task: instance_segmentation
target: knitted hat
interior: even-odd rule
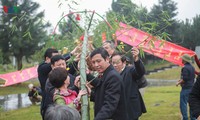
[[[185,55],[181,56],[182,60],[183,60],[190,63],[192,62],[191,57],[187,54],[183,54]]]

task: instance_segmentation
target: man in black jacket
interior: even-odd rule
[[[53,48],[49,48],[45,51],[44,56],[44,61],[39,65],[37,70],[38,74],[38,80],[39,80],[42,92],[42,99],[40,111],[42,116],[43,116],[43,110],[45,95],[45,86],[48,76],[49,72],[52,70],[51,65],[51,57],[57,54],[60,54],[57,52],[59,51]]]
[[[138,119],[142,114],[146,112],[146,110],[144,102],[138,88],[137,80],[141,78],[145,73],[145,69],[143,64],[138,55],[139,55],[139,50],[136,48],[133,49],[134,66],[127,66],[126,63],[126,58],[123,54],[117,53],[113,54],[112,59],[112,64],[114,67],[120,74],[122,76],[125,87],[125,90],[126,102],[128,105],[129,106],[127,110],[129,120],[138,120]]]
[[[48,77],[49,72],[52,70],[50,62],[51,62],[51,57],[57,54],[58,54],[58,50],[57,50],[53,48],[48,48],[45,52],[44,57],[44,61],[39,65],[37,70],[38,74],[38,80],[39,80],[42,91],[43,93],[45,89],[45,87],[46,81]]]
[[[122,81],[122,79],[119,74],[113,67],[109,62],[109,55],[107,51],[103,48],[101,48],[103,47],[95,49],[90,55],[90,59],[91,57],[92,64],[95,69],[101,76],[101,78],[99,78],[97,84],[96,83],[94,90],[94,100],[95,104],[94,108],[95,116],[94,120],[104,120],[108,119],[119,120],[127,120],[127,108],[126,110],[127,104],[126,106],[125,100],[124,85]]]

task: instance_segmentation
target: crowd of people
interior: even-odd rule
[[[140,90],[140,89],[148,85],[144,76],[145,72],[145,68],[142,61],[139,56],[139,51],[137,47],[132,48],[132,63],[126,54],[117,51],[114,41],[108,40],[103,43],[102,47],[96,48],[90,46],[86,56],[86,72],[87,81],[85,85],[87,89],[83,91],[80,87],[80,74],[79,70],[80,66],[80,46],[76,46],[72,51],[66,54],[62,55],[56,49],[52,48],[47,49],[44,55],[44,61],[38,66],[38,78],[40,83],[42,100],[41,105],[41,115],[43,120],[81,120],[81,97],[88,94],[91,102],[94,102],[94,120],[104,120],[108,119],[117,120],[138,120],[142,114],[147,112]],[[180,108],[184,120],[188,120],[187,111],[187,103],[189,102],[191,113],[190,118],[192,120],[196,118],[200,119],[200,84],[198,79],[194,83],[195,77],[194,73],[198,74],[190,63],[192,58],[185,53],[182,57],[184,66],[181,71],[181,78],[176,85],[181,85],[182,89],[180,95]],[[199,65],[200,67],[200,62],[196,60]],[[72,55],[74,59],[71,61]]]

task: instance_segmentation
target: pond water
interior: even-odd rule
[[[30,106],[31,104],[31,102],[30,101],[27,93],[22,93],[24,94],[14,94],[2,96],[0,96],[0,108],[4,110],[4,111],[13,110],[21,108]]]

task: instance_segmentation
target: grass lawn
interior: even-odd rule
[[[41,120],[40,112],[39,108],[40,109],[38,105],[33,105],[31,106],[26,108],[22,108],[17,110],[13,110],[6,112],[2,112],[1,110],[0,115],[0,120]]]
[[[180,120],[179,103],[179,97],[180,87],[170,86],[166,86],[164,87],[148,87],[145,89],[144,98],[145,103],[147,108],[147,113],[143,114],[143,115],[140,120]],[[0,120],[24,120],[41,120],[41,117],[39,111],[39,106],[34,105],[29,107],[16,110],[9,111],[7,112],[1,111],[0,114]],[[92,103],[90,107],[91,113],[93,112],[93,109]],[[93,115],[91,115],[91,120],[93,119]]]
[[[147,113],[143,114],[140,120],[180,120],[181,117],[179,109],[179,99],[180,87],[172,86],[166,86],[164,87],[150,87],[146,88],[144,95],[144,98],[143,98],[145,102],[147,110]]]

